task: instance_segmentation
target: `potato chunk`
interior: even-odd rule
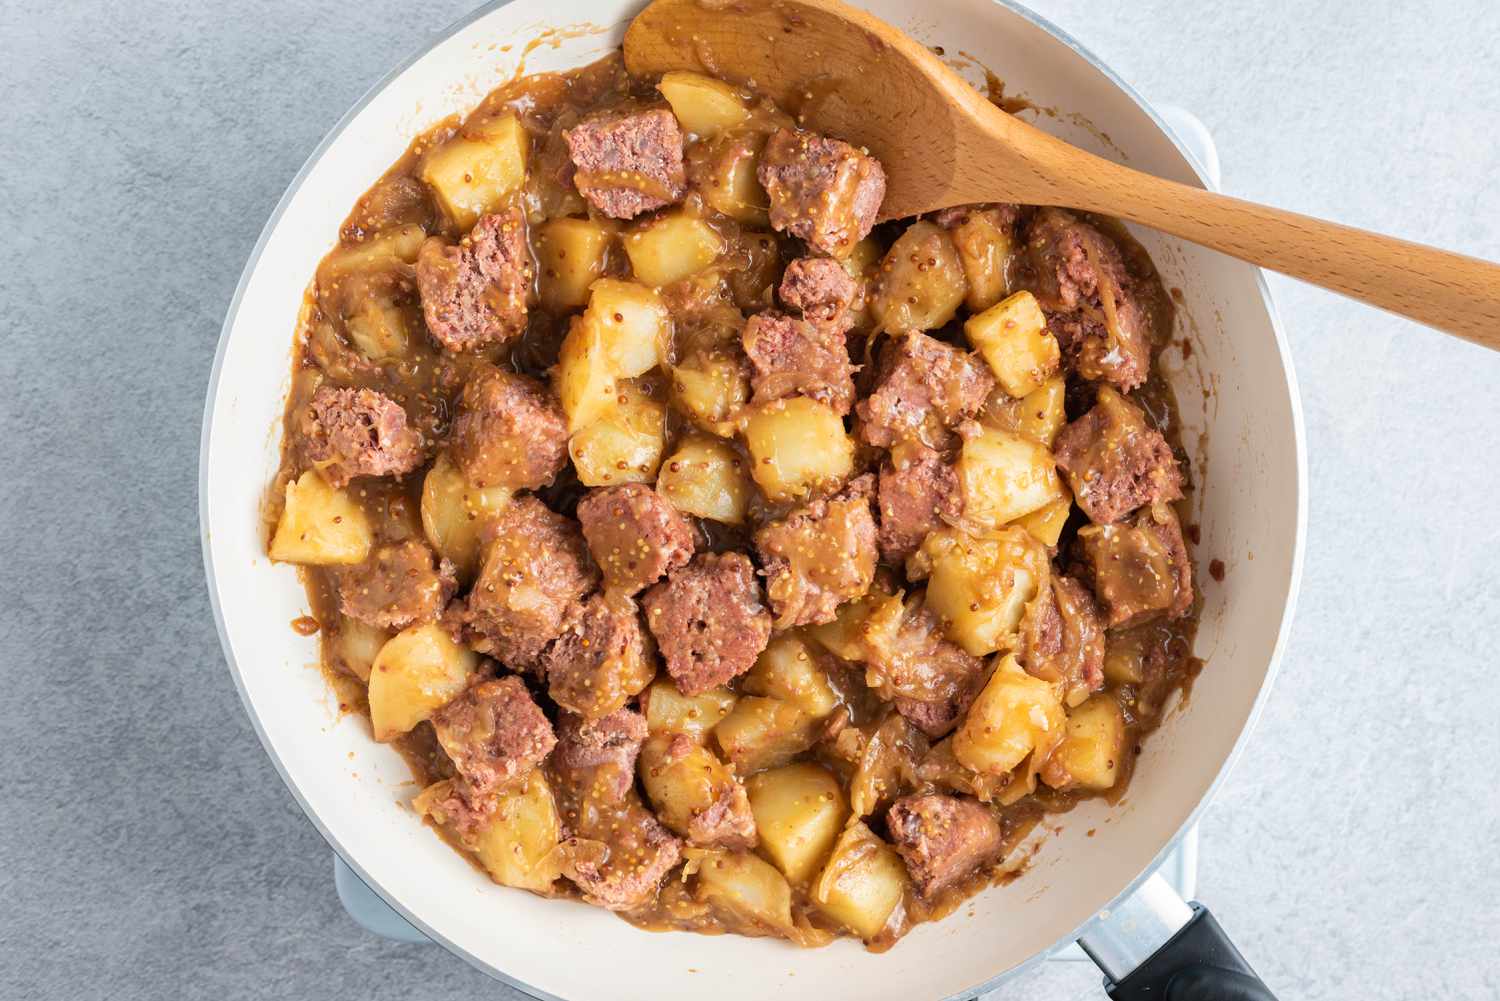
[[[663,74],[657,88],[666,99],[679,123],[687,131],[701,137],[708,138],[742,123],[750,115],[745,100],[736,88],[718,79],[685,71],[673,71]]]
[[[662,363],[665,345],[670,335],[669,316],[666,305],[656,292],[637,283],[602,278],[592,285],[584,320],[597,325],[609,372],[616,378],[632,378],[644,374]]]
[[[757,176],[760,156],[765,144],[765,135],[758,132],[740,131],[706,143],[699,143],[689,150],[688,172],[691,185],[699,193],[710,208],[747,226],[765,227],[769,225],[769,199]]]
[[[614,406],[607,408],[586,426],[574,433],[569,443],[569,453],[581,484],[587,486],[603,486],[631,482],[653,482],[660,466],[666,441],[666,410],[661,403],[647,395],[638,384],[629,381],[617,383]]]
[[[929,534],[911,563],[918,572],[925,570],[929,576],[926,605],[944,621],[946,636],[972,655],[980,656],[1013,646],[1024,609],[1048,578],[1049,564],[1046,550],[1022,528],[1013,527],[977,536],[952,527]]]
[[[697,869],[697,899],[740,920],[781,933],[792,928],[790,887],[781,873],[760,858],[747,852],[711,852],[703,857]]]
[[[1015,433],[986,429],[965,439],[957,465],[957,470],[964,499],[964,517],[982,527],[992,529],[1031,513],[1065,495],[1051,452],[1034,440]]]
[[[812,626],[807,633],[828,651],[844,661],[861,661],[867,656],[866,626],[871,616],[892,593],[888,579],[878,573],[871,590],[865,596],[840,606],[833,622]]]
[[[672,398],[674,405],[700,427],[720,437],[733,437],[735,426],[731,420],[750,398],[750,381],[742,358],[726,352],[700,351],[685,357],[672,367]]]
[[[543,306],[550,310],[565,311],[582,307],[588,302],[590,285],[602,275],[612,237],[611,232],[594,220],[574,218],[551,219],[535,230],[534,243],[539,266],[539,294]]]
[[[742,682],[742,688],[747,693],[779,699],[796,707],[812,718],[821,719],[832,713],[839,703],[819,658],[803,639],[793,633],[783,633],[773,638]]]
[[[724,250],[724,240],[701,219],[684,212],[674,212],[656,217],[628,234],[624,240],[624,246],[636,278],[647,285],[664,286],[695,274],[710,266]]]
[[[756,696],[747,696],[739,699],[730,713],[714,728],[714,736],[719,746],[740,774],[744,775],[785,764],[798,754],[811,747],[816,738],[817,722],[794,706],[781,700]]]
[[[342,490],[334,488],[315,470],[310,470],[286,486],[284,507],[271,542],[269,553],[271,560],[309,565],[349,565],[364,562],[373,544],[372,528],[363,510]]]
[[[751,475],[771,500],[781,502],[804,497],[815,488],[834,486],[848,478],[853,468],[854,443],[846,432],[842,418],[827,405],[805,397],[791,397],[758,407],[745,424],[744,437],[751,456]]]
[[[407,732],[464,690],[480,661],[473,651],[458,645],[436,622],[407,628],[392,638],[383,646],[372,665],[368,694],[371,721],[376,741],[387,741]]]
[[[755,844],[755,829],[742,787],[736,777],[715,754],[702,745],[680,734],[658,733],[649,737],[641,749],[639,773],[648,798],[657,817],[670,829],[696,845],[747,848]]]
[[[979,417],[979,421],[986,426],[1025,435],[1051,449],[1067,420],[1065,405],[1066,381],[1061,375],[1051,378],[1022,398],[1016,399],[1000,388],[992,393]]]
[[[517,787],[504,790],[499,794],[494,812],[478,831],[458,831],[445,814],[444,803],[453,801],[457,794],[451,781],[445,780],[423,790],[413,804],[417,811],[448,827],[470,849],[493,879],[503,885],[545,894],[561,874],[556,850],[561,840],[561,825],[553,794],[542,769],[532,769]]]
[[[1056,546],[1073,507],[1071,494],[1064,488],[1064,495],[1031,513],[1020,518],[1013,523],[1017,526],[1024,529],[1042,544],[1050,547]]]
[[[798,762],[750,777],[746,786],[760,839],[760,851],[771,860],[793,885],[804,886],[818,873],[834,844],[849,814],[843,791],[837,779],[821,765]]]
[[[425,476],[420,506],[424,534],[437,553],[454,564],[460,581],[466,584],[472,580],[478,566],[481,529],[511,501],[514,491],[502,486],[478,488],[469,483],[445,451],[438,457]]]
[[[342,245],[324,258],[318,269],[320,283],[331,287],[336,280],[358,272],[385,269],[396,263],[414,264],[428,235],[421,226],[413,223],[383,231],[357,244]]]
[[[992,211],[979,211],[970,213],[952,229],[951,234],[961,259],[968,286],[964,304],[971,312],[980,313],[1004,299],[1007,289],[1007,266],[1014,247],[1011,233],[1003,228]]]
[[[1094,695],[1069,712],[1063,739],[1040,772],[1042,780],[1054,788],[1081,788],[1097,791],[1108,790],[1116,784],[1125,750],[1125,722],[1120,705],[1113,694],[1105,692]]]
[[[964,331],[968,341],[982,353],[1001,386],[1012,397],[1021,398],[1036,390],[1060,371],[1061,353],[1056,338],[1048,328],[1041,307],[1029,291],[1021,291],[964,322]]]
[[[501,207],[506,197],[524,183],[529,142],[527,135],[516,115],[512,113],[483,123],[466,123],[457,135],[431,148],[424,156],[419,176],[432,190],[440,207],[459,230],[468,231],[480,217]]]
[[[908,880],[906,866],[892,847],[873,834],[863,822],[856,822],[846,829],[836,845],[828,862],[812,890],[812,897],[818,908],[866,940],[872,939],[886,928],[892,914],[903,900]]]
[[[714,688],[693,697],[683,695],[670,678],[658,678],[642,697],[642,707],[650,733],[683,733],[700,742],[704,742],[715,726],[728,715],[736,702],[737,696],[726,688]]]
[[[967,291],[965,275],[957,249],[946,231],[928,221],[915,222],[896,240],[882,261],[870,302],[873,316],[883,329],[894,332],[937,329],[953,318]]]
[[[662,464],[656,489],[680,511],[697,517],[734,525],[743,524],[754,488],[746,468],[748,460],[729,443],[706,435],[693,435],[685,440],[676,451]]]
[[[391,636],[391,632],[342,614],[328,636],[329,656],[334,665],[368,683],[372,666],[381,649]]]
[[[1019,666],[1014,656],[1007,653],[969,710],[966,718],[953,737],[952,749],[955,759],[972,771],[987,775],[1001,775],[1014,769],[1030,755],[1036,755],[1033,765],[1046,758],[1062,738],[1066,720],[1059,697],[1051,684],[1027,675]]]
[[[575,317],[560,348],[558,361],[553,374],[553,385],[567,419],[568,432],[575,433],[595,421],[613,404],[616,394],[616,377],[605,349],[600,326],[584,317]]]

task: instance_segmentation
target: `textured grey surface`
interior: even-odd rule
[[[263,757],[224,670],[201,578],[194,499],[200,410],[218,326],[243,262],[279,193],[328,126],[391,64],[468,7],[468,0],[366,0],[337,12],[287,0],[59,4],[12,0],[0,7],[0,203],[0,332],[0,554],[0,725],[6,820],[0,822],[0,998],[465,998],[512,995],[436,948],[391,945],[362,933],[338,908],[328,853]],[[1499,993],[1500,799],[1486,765],[1500,759],[1495,679],[1500,632],[1500,531],[1494,520],[1500,358],[1281,279],[1272,279],[1301,375],[1310,436],[1312,521],[1303,599],[1285,665],[1253,746],[1205,819],[1200,891],[1283,998],[1494,997]],[[1036,3],[1147,94],[1195,109],[1218,135],[1228,191],[1500,259],[1500,67],[1493,58],[1500,8],[1490,2],[1184,4]],[[1006,998],[1096,997],[1095,972],[1051,963],[1001,992]]]

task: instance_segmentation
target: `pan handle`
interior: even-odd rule
[[[1104,973],[1106,993],[1115,1001],[1276,1001],[1275,996],[1257,976],[1206,906],[1185,902],[1160,875],[1153,875],[1128,899],[1100,919],[1078,942]]]

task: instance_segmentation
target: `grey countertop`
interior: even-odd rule
[[[337,12],[290,0],[9,3],[0,6],[0,244],[0,467],[1,778],[8,802],[0,828],[0,998],[470,998],[513,995],[439,949],[377,941],[346,919],[334,895],[329,851],[292,802],[257,743],[225,671],[202,580],[195,506],[199,420],[218,327],[243,263],[278,195],[324,132],[384,70],[468,7],[470,0],[365,0]],[[1305,581],[1291,645],[1254,743],[1204,820],[1200,891],[1282,998],[1500,996],[1500,793],[1487,768],[1499,761],[1500,535],[1493,504],[1500,491],[1500,357],[1280,278],[1271,279],[1300,372],[1310,438],[1312,513]],[[1252,4],[1036,2],[1037,8],[1092,47],[1149,97],[1193,108],[1217,135],[1230,192],[1500,260],[1500,6],[1484,0],[1427,3],[1273,0]],[[1001,998],[1100,997],[1091,967],[1051,963],[1007,987]]]

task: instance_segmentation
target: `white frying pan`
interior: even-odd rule
[[[665,1001],[856,997],[870,1001],[968,997],[1078,937],[1116,980],[1154,950],[1190,914],[1161,883],[1146,878],[1202,809],[1240,750],[1262,704],[1287,635],[1302,559],[1307,504],[1303,429],[1290,358],[1258,270],[1150,231],[1135,230],[1170,286],[1183,291],[1179,336],[1192,342],[1189,359],[1173,348],[1164,356],[1179,400],[1198,493],[1191,519],[1202,526],[1197,568],[1206,603],[1196,652],[1208,662],[1187,703],[1147,742],[1127,797],[1117,808],[1094,801],[1046,825],[1059,828],[1016,882],[984,892],[946,921],[919,926],[890,952],[873,956],[851,941],[804,952],[772,940],[640,931],[602,910],[496,887],[431,833],[405,805],[416,791],[398,754],[374,742],[362,717],[341,716],[317,669],[317,642],[289,628],[307,604],[293,569],[268,563],[257,514],[277,463],[281,413],[291,367],[291,341],[304,289],[355,199],[432,123],[471,104],[516,72],[567,69],[596,59],[618,44],[639,0],[519,0],[487,6],[447,31],[368,94],[330,133],[291,184],[254,249],[225,322],[208,393],[202,443],[200,498],[205,563],[226,658],[266,751],[310,819],[349,865],[409,922],[476,966],[536,996],[577,999],[642,998]],[[1200,184],[1196,167],[1137,95],[1076,43],[1020,7],[988,0],[868,0],[868,9],[918,38],[996,70],[1010,91],[1058,111],[1038,123],[1086,149],[1171,179]],[[1220,584],[1206,572],[1209,559],[1223,559],[1228,571]]]

